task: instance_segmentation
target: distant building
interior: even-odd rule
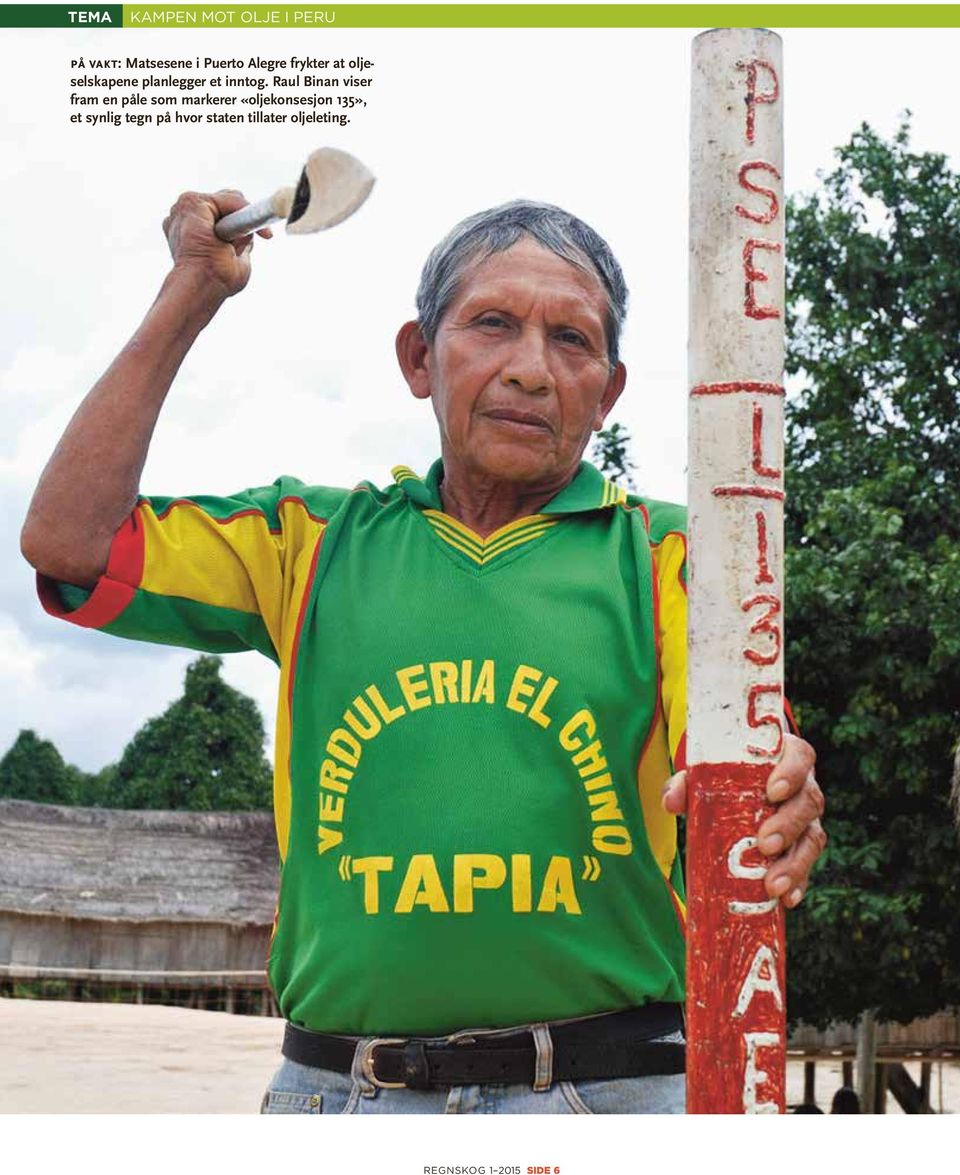
[[[273,821],[269,813],[134,811],[59,806],[0,799],[0,979],[57,978],[92,980],[94,972],[137,987],[164,986],[164,976],[177,972],[185,989],[266,989],[265,968],[278,892],[278,859]]]

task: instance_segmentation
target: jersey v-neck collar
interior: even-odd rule
[[[443,472],[442,460],[433,463],[425,477],[421,479],[409,466],[399,465],[392,470],[393,478],[407,498],[417,506],[438,537],[474,564],[483,568],[519,546],[541,538],[566,515],[607,508],[626,502],[626,491],[606,479],[594,466],[582,460],[575,478],[536,514],[514,520],[484,538],[458,520],[443,512],[440,488]]]

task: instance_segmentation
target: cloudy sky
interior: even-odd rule
[[[161,418],[140,487],[147,494],[225,493],[270,482],[282,472],[331,486],[388,480],[390,466],[403,461],[422,472],[437,453],[430,407],[410,398],[395,366],[392,337],[412,311],[418,270],[431,245],[469,212],[522,195],[563,204],[598,228],[621,258],[633,296],[623,352],[631,377],[615,416],[631,431],[641,490],[653,497],[685,498],[686,171],[690,30],[629,30],[127,31],[117,33],[4,30],[5,65],[0,84],[0,171],[5,203],[0,361],[0,534],[7,554],[0,567],[0,754],[26,726],[55,741],[67,759],[91,771],[115,759],[138,727],[178,695],[190,653],[120,641],[54,621],[35,602],[32,571],[18,554],[18,533],[35,481],[74,409],[150,303],[168,264],[160,222],[179,190],[238,186],[253,199],[295,179],[303,158],[317,145],[343,146],[362,158],[379,178],[373,195],[358,215],[327,235],[258,243],[250,288],[227,305],[188,357]],[[124,56],[366,56],[375,62],[368,106],[347,128],[225,127],[177,128],[76,127],[68,123],[70,58],[120,53]],[[951,78],[960,48],[960,30],[786,30],[785,43],[786,178],[788,190],[810,190],[840,144],[863,119],[889,135],[904,107],[913,110],[916,146],[956,154],[958,143]],[[252,652],[227,658],[225,678],[258,699],[272,739],[277,670]]]

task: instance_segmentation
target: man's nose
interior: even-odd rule
[[[554,386],[547,347],[547,340],[541,331],[528,327],[519,332],[502,367],[501,378],[503,383],[532,394],[551,392]]]

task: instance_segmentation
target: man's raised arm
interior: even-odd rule
[[[214,221],[248,203],[238,191],[221,191],[214,194],[185,193],[176,201],[163,225],[174,263],[144,321],[76,410],[38,482],[21,534],[21,551],[30,564],[50,578],[91,588],[105,569],[113,536],[136,504],[140,477],[162,404],[185,355],[226,298],[242,290],[249,279],[251,236],[226,244],[213,233]],[[258,235],[271,236],[269,228]]]

